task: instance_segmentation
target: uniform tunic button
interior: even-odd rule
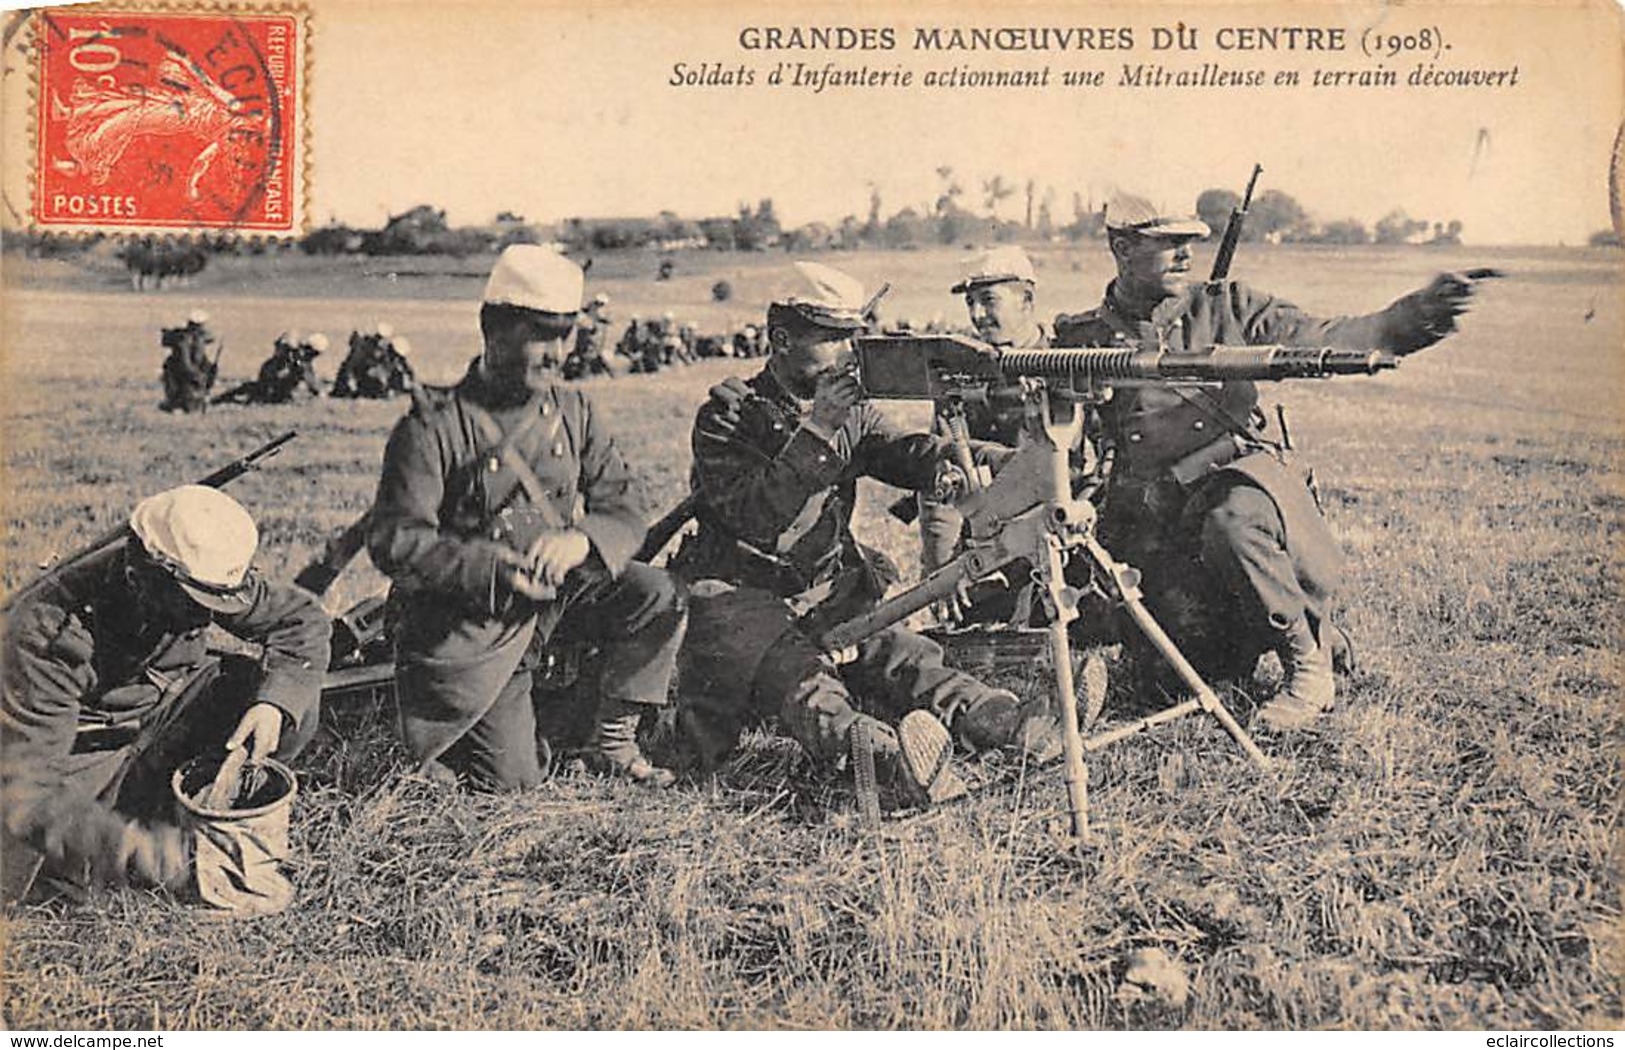
[[[1205,429],[1205,421],[1197,420],[1193,422],[1193,429],[1200,431]]]
[[[493,456],[488,460],[487,467],[488,470],[493,473],[499,471],[501,466],[499,457]]]
[[[562,442],[553,444],[552,453],[555,457],[562,456],[565,450]]]
[[[552,411],[552,407],[551,403],[545,402],[541,405],[540,414],[544,417],[549,416]]]
[[[1142,434],[1138,433],[1132,433],[1128,436],[1131,443],[1138,443],[1142,441]]]
[[[783,431],[783,423],[776,421],[772,425],[772,429],[775,431]]]

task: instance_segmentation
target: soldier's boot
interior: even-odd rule
[[[1332,665],[1334,672],[1347,676],[1355,673],[1358,669],[1358,661],[1355,647],[1352,638],[1346,630],[1328,621],[1322,624],[1322,631],[1326,636],[1330,648]]]
[[[665,788],[675,783],[676,777],[671,770],[657,766],[644,755],[637,739],[637,733],[642,706],[618,700],[605,700],[600,707],[594,733],[586,756],[589,764],[647,786]]]
[[[1335,682],[1331,649],[1326,629],[1318,639],[1306,619],[1300,616],[1285,630],[1277,647],[1285,676],[1280,691],[1260,708],[1257,716],[1267,726],[1278,731],[1297,729],[1308,725],[1319,715],[1332,707],[1335,697]]]
[[[967,794],[968,789],[952,766],[953,740],[945,726],[930,712],[916,710],[905,715],[895,729],[867,715],[857,716],[866,729],[873,755],[877,781],[882,784],[890,784],[914,805],[930,805],[948,801]],[[853,737],[849,729],[848,741]]]
[[[1059,722],[1042,697],[1023,702],[1010,690],[990,689],[962,709],[954,721],[955,730],[968,747],[978,751],[999,748],[1007,748],[1017,751],[1029,762],[1040,764],[1054,760],[1062,751],[1062,734]]]

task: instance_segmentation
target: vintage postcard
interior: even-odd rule
[[[703,1029],[1486,1030],[1506,1046],[1608,1046],[1621,1015],[1621,529],[1625,527],[1625,15],[1609,0],[991,3],[465,0],[112,0],[5,12],[0,111],[0,590],[0,850],[5,1027],[21,1031]]]

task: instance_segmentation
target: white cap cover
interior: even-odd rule
[[[1008,245],[989,249],[965,260],[961,280],[949,290],[954,294],[960,294],[978,286],[1014,281],[1026,281],[1036,284],[1037,278],[1031,259],[1020,246]]]
[[[130,528],[153,560],[172,575],[185,592],[205,608],[223,612],[245,612],[251,601],[242,586],[258,544],[258,530],[247,510],[225,493],[206,486],[188,485],[161,492],[138,503],[130,517]]]
[[[810,321],[823,326],[841,329],[862,328],[867,322],[862,313],[866,304],[863,284],[854,277],[827,265],[799,260],[794,266],[801,279],[799,290],[776,300],[780,304],[794,308]]]
[[[483,295],[484,304],[507,305],[554,314],[574,314],[580,310],[584,288],[584,274],[578,265],[552,249],[537,245],[513,245],[504,250],[494,265]]]

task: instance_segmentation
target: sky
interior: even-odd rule
[[[313,179],[310,219],[373,226],[417,203],[445,208],[452,224],[487,222],[501,209],[543,222],[575,216],[646,215],[666,209],[691,217],[734,213],[740,203],[770,197],[787,225],[866,214],[872,187],[886,215],[905,205],[927,209],[943,189],[937,168],[950,167],[970,209],[985,212],[981,183],[994,175],[1051,194],[1059,222],[1070,220],[1074,191],[1095,207],[1119,188],[1183,211],[1208,187],[1240,188],[1255,161],[1266,169],[1260,186],[1289,192],[1320,220],[1353,217],[1370,224],[1397,206],[1428,220],[1460,219],[1469,243],[1577,243],[1609,224],[1607,173],[1625,85],[1620,10],[1612,1],[1435,4],[1044,3],[801,5],[731,2],[569,4],[486,0],[309,0],[314,15],[309,90]],[[1398,88],[1125,88],[1117,85],[1123,67],[1142,63],[1195,72],[1208,62],[1227,70],[1358,72],[1383,68],[1401,76]],[[1130,49],[1009,52],[915,50],[916,27],[1087,27],[1133,38]],[[814,26],[891,29],[896,47],[868,51],[752,50],[741,47],[741,31]],[[765,74],[780,62],[911,71],[916,83],[906,88],[768,87]],[[1264,25],[1342,29],[1346,49],[1325,52],[1219,49],[1217,34]],[[922,86],[926,73],[954,68],[1039,70],[1049,65],[1049,87],[961,89]],[[1403,87],[1407,74],[1427,64],[1439,68],[1518,72],[1515,88]],[[1413,41],[1433,29],[1448,48],[1377,58],[1359,50],[1366,31]],[[692,70],[754,68],[752,87],[671,86],[677,62]],[[7,54],[7,145],[14,144],[23,63]],[[1182,24],[1198,33],[1196,50],[1153,50],[1153,30]],[[1061,86],[1067,68],[1103,71],[1103,87]],[[26,194],[8,149],[7,198]],[[1019,190],[1000,211],[1018,217],[1024,206]]]

